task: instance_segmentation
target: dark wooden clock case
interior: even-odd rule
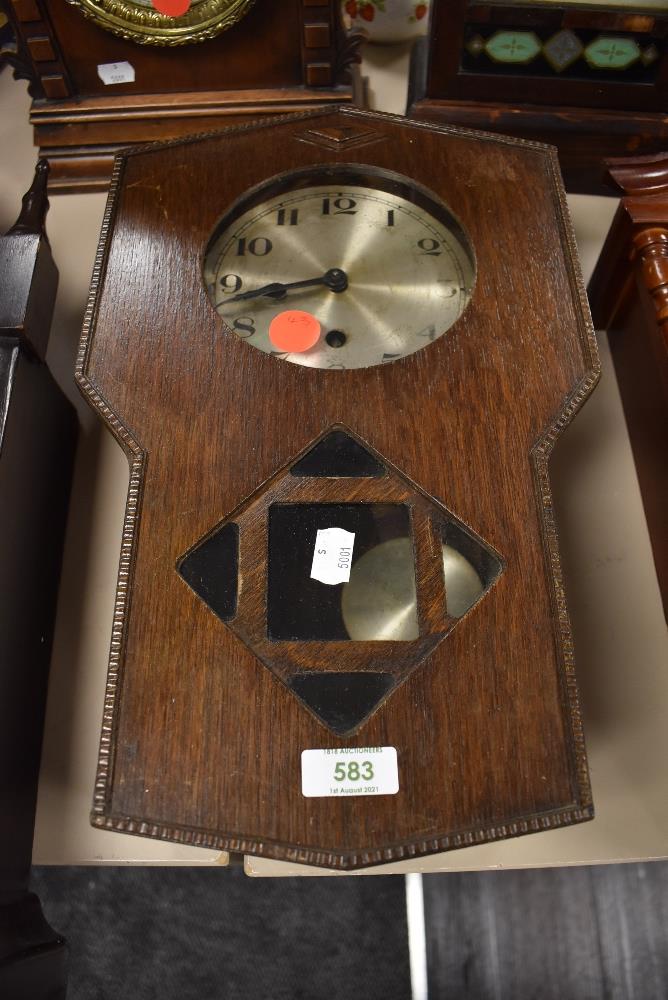
[[[45,234],[47,163],[40,162],[16,224],[0,240],[0,592],[3,598],[0,613],[0,836],[0,996],[43,998],[65,995],[67,951],[64,939],[45,922],[38,897],[29,891],[32,850],[42,738],[58,586],[77,433],[76,414],[44,363],[59,275]]]
[[[302,111],[322,105],[352,101],[354,84],[358,104],[361,100],[356,66],[360,37],[344,33],[337,0],[259,0],[238,23],[215,38],[194,44],[169,47],[128,42],[97,25],[64,0],[1,0],[15,31],[19,51],[9,56],[18,75],[28,79],[33,100],[30,116],[41,155],[49,159],[51,191],[106,189],[115,153],[119,148],[158,139],[167,139],[290,111]],[[128,61],[135,69],[135,82],[105,85],[98,75],[97,65]]]
[[[660,152],[668,141],[666,110],[668,103],[668,12],[634,10],[573,8],[570,4],[489,3],[482,0],[434,0],[430,36],[415,47],[412,58],[407,112],[411,117],[494,131],[557,145],[566,188],[575,192],[616,194],[604,163],[606,158]],[[572,68],[556,72],[541,55],[526,65],[497,65],[483,53],[473,57],[466,48],[475,35],[486,39],[504,28],[535,33],[542,42],[565,30],[584,46],[599,35],[633,40],[644,53],[651,45],[656,53],[655,61],[645,68],[639,59],[637,72],[592,70],[581,55]]]
[[[668,618],[668,391],[668,154],[607,161],[610,175],[623,195],[590,282],[588,291],[596,327],[607,331],[610,347],[634,456],[665,614]]]
[[[130,478],[92,824],[102,828],[348,870],[591,819],[592,806],[547,468],[552,445],[594,386],[599,367],[555,153],[548,147],[351,110],[297,116],[122,153],[116,161],[78,360],[78,385],[128,454]],[[431,190],[457,212],[476,249],[478,278],[471,304],[454,328],[426,348],[400,361],[364,369],[333,371],[306,368],[263,354],[229,333],[211,306],[201,279],[200,258],[219,216],[245,191],[284,171],[341,163],[397,171]],[[266,620],[266,509],[272,502],[375,501],[379,490],[406,503],[424,527],[415,535],[421,632],[429,647],[399,656],[389,690],[352,725],[329,726],[290,689],[291,671],[343,684],[344,676],[374,674],[386,643],[281,641],[275,648],[257,623]],[[499,556],[502,571],[483,598],[457,623],[446,619],[442,575],[421,573],[435,545],[428,509],[451,513]],[[399,794],[341,799],[302,797],[299,758],[303,749],[394,745],[399,759]],[[230,519],[239,525],[239,608],[225,624],[178,572],[184,556]],[[340,425],[389,470],[386,480],[294,479],[293,466]]]

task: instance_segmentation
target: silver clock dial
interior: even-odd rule
[[[425,207],[425,197],[415,201],[400,193],[353,182],[302,187],[254,204],[231,219],[223,221],[209,244],[204,263],[204,279],[213,306],[233,332],[256,348],[304,366],[337,370],[366,367],[393,361],[416,352],[446,332],[461,315],[470,298],[475,277],[474,255],[462,228],[444,207],[434,201],[434,212]],[[270,339],[270,326],[276,317],[288,310],[305,311],[317,320],[321,333],[316,343],[306,350],[287,350]],[[408,194],[411,181],[403,179]]]

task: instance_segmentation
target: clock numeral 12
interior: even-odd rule
[[[337,197],[332,203],[331,199],[326,197],[322,203],[322,214],[327,216],[331,214],[338,215],[352,215],[356,214],[356,202],[352,199],[344,197]]]

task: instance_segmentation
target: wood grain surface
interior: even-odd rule
[[[131,467],[93,822],[116,830],[342,868],[351,868],[585,820],[592,807],[547,469],[551,446],[596,383],[598,362],[555,155],[548,147],[350,110],[299,116],[129,152],[117,158],[76,371],[80,386],[127,452]],[[400,792],[392,797],[304,799],[300,786],[301,750],[343,746],[195,595],[176,571],[179,558],[329,428],[343,423],[427,496],[449,509],[498,553],[505,568],[495,585],[359,730],[352,745],[394,746],[398,749]],[[447,334],[409,357],[383,366],[345,371],[313,370],[264,355],[230,333],[210,305],[201,276],[201,256],[219,217],[246,189],[294,168],[337,162],[394,170],[427,187],[456,213],[470,236],[477,258],[477,286],[465,314]]]

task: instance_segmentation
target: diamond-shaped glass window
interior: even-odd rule
[[[346,428],[332,428],[255,492],[181,559],[177,567],[183,579],[206,604],[324,725],[340,735],[357,729],[422,662],[491,587],[503,569],[499,556],[446,508],[428,496]],[[350,537],[341,575],[332,580],[312,572],[319,533],[335,527]]]

